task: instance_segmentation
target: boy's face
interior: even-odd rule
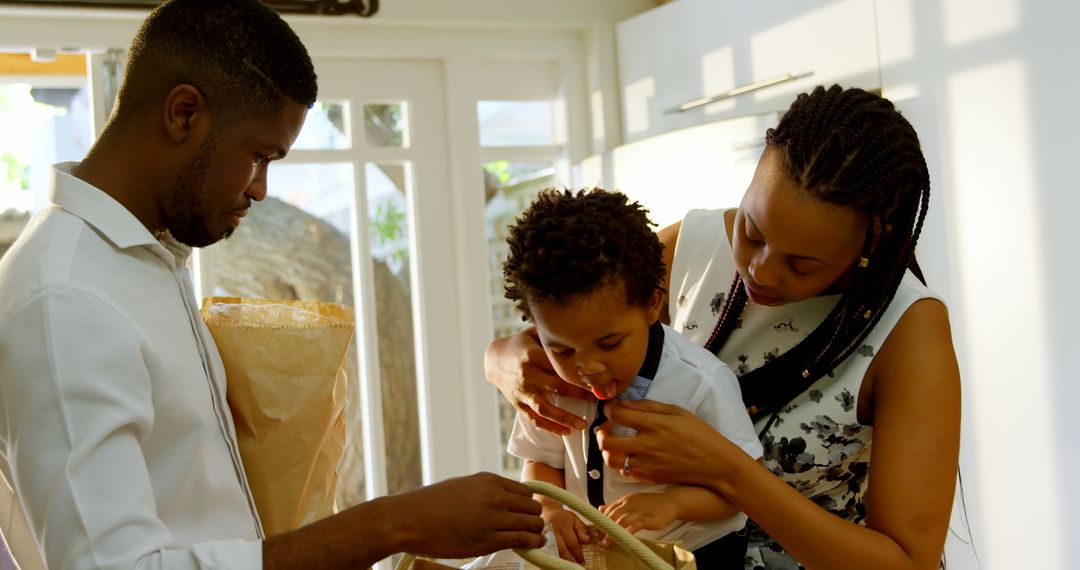
[[[659,291],[654,292],[648,306],[632,306],[627,304],[625,289],[621,282],[600,288],[592,293],[575,297],[562,304],[529,301],[529,306],[540,340],[556,372],[563,380],[590,390],[600,399],[612,399],[628,387],[642,366],[647,351],[650,325],[659,318],[661,298]]]

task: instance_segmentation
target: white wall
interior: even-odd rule
[[[1080,302],[1071,291],[1080,278],[1079,191],[1075,164],[1080,145],[1074,138],[1080,123],[1080,82],[1076,70],[1080,47],[1080,2],[1059,0],[873,0],[882,93],[896,102],[920,134],[932,178],[930,213],[918,254],[931,285],[948,301],[964,387],[961,463],[967,513],[973,526],[979,560],[959,548],[949,548],[950,569],[1080,568],[1080,491],[1070,483],[1080,468],[1080,413],[1080,375],[1071,354],[1079,340]],[[822,0],[783,7],[778,4],[727,7],[722,24],[706,30],[707,38],[684,36],[700,32],[701,25],[641,32],[635,39],[653,34],[671,44],[619,47],[624,115],[633,117],[635,95],[629,91],[640,71],[674,77],[671,67],[685,66],[681,88],[700,89],[703,77],[716,70],[705,65],[712,48],[756,36],[774,29],[804,28],[808,12],[799,8],[814,3],[818,15],[847,4],[847,0]],[[718,21],[716,4],[697,0],[681,0],[618,25],[620,39],[641,23],[664,26],[677,11],[684,22]],[[803,33],[760,47],[776,53],[790,52],[795,62],[816,39]],[[847,24],[832,17],[811,26],[818,31]],[[727,116],[700,114],[695,125]],[[657,115],[652,112],[646,131],[653,135]],[[660,80],[648,97],[662,99]]]
[[[1077,225],[1080,202],[1076,173],[1079,85],[1076,69],[1080,40],[1074,25],[1080,21],[1080,6],[1077,2],[1002,0],[878,0],[880,44],[884,95],[896,100],[922,137],[933,181],[929,230],[918,252],[931,282],[949,301],[964,383],[964,437],[961,457],[968,507],[984,569],[1080,568],[1080,492],[1073,483],[1080,466],[1076,436],[1080,434],[1080,378],[1075,357],[1080,302],[1072,291],[1080,276]]]

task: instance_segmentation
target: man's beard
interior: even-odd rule
[[[174,182],[168,207],[166,211],[168,228],[173,237],[180,242],[191,247],[205,247],[230,236],[234,230],[230,229],[219,235],[215,235],[208,225],[206,218],[205,203],[206,183],[211,165],[211,156],[214,150],[214,137],[210,136],[201,146],[199,152],[186,166]]]

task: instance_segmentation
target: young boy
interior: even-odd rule
[[[585,401],[556,397],[555,405],[581,415],[590,426],[586,431],[560,436],[536,427],[519,412],[507,451],[525,461],[522,479],[548,481],[585,498],[639,537],[671,542],[680,539],[696,555],[698,568],[742,568],[746,542],[740,531],[747,517],[715,493],[700,487],[655,485],[635,481],[616,469],[606,468],[593,431],[607,420],[602,413],[603,401],[615,398],[637,400],[646,398],[684,407],[709,422],[715,429],[756,459],[763,452],[743,405],[736,375],[715,356],[659,322],[663,273],[662,247],[642,206],[621,194],[595,189],[578,192],[545,190],[511,228],[508,241],[511,250],[504,265],[505,293],[533,325],[555,372],[566,381],[592,390],[598,401]],[[584,522],[560,504],[540,496],[545,521],[553,526],[561,557],[583,562],[581,545],[590,541]]]

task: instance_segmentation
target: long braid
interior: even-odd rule
[[[923,276],[915,259],[915,250],[925,219],[929,197],[929,177],[916,132],[889,101],[859,89],[844,90],[835,85],[827,90],[819,86],[810,94],[801,94],[777,126],[766,133],[767,144],[783,149],[786,169],[797,185],[825,202],[854,208],[867,222],[863,257],[869,261],[865,267],[857,266],[841,297],[824,321],[796,346],[740,378],[744,400],[755,419],[777,411],[822,376],[829,373],[859,348],[889,306],[908,268],[922,281]],[[736,274],[720,317],[706,347],[716,353],[734,330],[746,302],[746,290]]]
[[[715,352],[727,339],[738,323],[747,300],[747,295],[740,276],[737,272],[722,307],[720,318],[705,345],[708,350]]]

